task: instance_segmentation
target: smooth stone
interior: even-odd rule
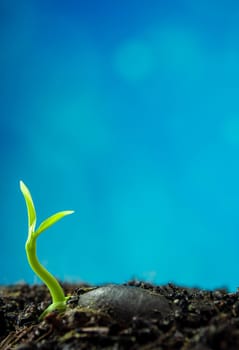
[[[165,318],[171,314],[173,310],[168,301],[164,296],[138,287],[113,284],[105,285],[86,292],[80,295],[79,298],[78,305],[81,307],[96,311],[100,311],[109,314],[114,319],[120,322],[129,322],[133,317],[154,318]]]

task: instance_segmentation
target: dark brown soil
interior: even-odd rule
[[[170,284],[163,286],[156,286],[142,282],[132,281],[124,285],[110,285],[97,288],[84,285],[77,285],[63,284],[64,290],[73,297],[69,299],[67,311],[61,314],[51,313],[40,323],[38,319],[41,313],[51,302],[48,290],[42,285],[30,286],[26,284],[0,287],[0,349],[8,350],[12,349],[25,350],[39,349],[44,350],[106,349],[119,350],[131,349],[150,350],[239,350],[239,293],[229,293],[225,290],[206,291],[194,288],[185,288]]]

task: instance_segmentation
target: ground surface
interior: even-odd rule
[[[36,349],[45,350],[105,349],[120,350],[132,349],[149,350],[239,350],[239,293],[229,293],[225,290],[205,291],[198,289],[183,288],[170,284],[163,286],[156,286],[141,282],[132,281],[127,284],[152,292],[164,296],[167,304],[163,311],[151,312],[147,313],[147,305],[142,316],[137,311],[135,316],[126,317],[124,321],[130,301],[121,298],[116,308],[110,313],[100,310],[77,306],[86,286],[63,284],[65,292],[74,295],[69,301],[68,310],[62,314],[51,313],[43,321],[39,322],[38,317],[50,301],[49,293],[44,286],[31,286],[24,284],[20,285],[0,287],[0,349],[9,350],[13,349],[24,350],[32,350]]]

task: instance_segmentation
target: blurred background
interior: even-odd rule
[[[48,216],[60,210],[75,209],[75,214],[64,219],[39,237],[38,246],[39,259],[59,279],[70,282],[83,281],[91,283],[124,282],[132,278],[158,283],[174,282],[182,285],[206,288],[227,287],[233,290],[239,286],[239,43],[239,2],[235,0],[124,0],[118,1],[106,0],[68,1],[50,0],[0,0],[0,146],[1,178],[0,186],[1,238],[0,257],[1,264],[0,285],[24,281],[30,283],[40,282],[29,268],[23,247],[27,236],[27,218],[25,204],[19,189],[19,179],[23,180],[31,190],[38,216],[38,224]]]

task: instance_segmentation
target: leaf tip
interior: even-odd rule
[[[26,188],[26,186],[22,180],[20,180],[19,183],[21,191],[22,191],[23,193]]]

